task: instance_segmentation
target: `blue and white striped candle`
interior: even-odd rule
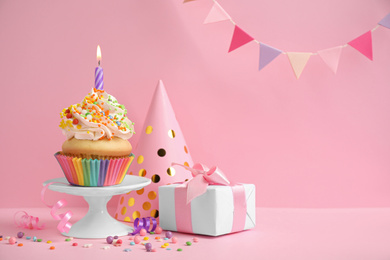
[[[98,67],[96,67],[95,72],[95,88],[99,90],[103,90],[104,86],[103,77],[103,70],[101,66],[100,68],[101,54],[101,50],[99,44],[97,48],[97,53]]]

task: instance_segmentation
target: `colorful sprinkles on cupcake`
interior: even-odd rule
[[[134,123],[132,122],[126,117],[127,111],[123,105],[119,104],[116,98],[102,90],[98,90],[94,88],[83,100],[82,102],[63,109],[63,110],[60,114],[62,119],[59,126],[68,139],[75,137],[76,139],[99,140],[106,138],[110,141],[115,136],[125,139],[129,139],[134,133]]]

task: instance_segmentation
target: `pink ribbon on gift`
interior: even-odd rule
[[[209,185],[223,185],[228,186],[230,183],[224,173],[218,168],[214,166],[210,169],[206,166],[197,162],[192,168],[187,166],[175,163],[172,163],[172,165],[177,165],[183,167],[191,172],[193,178],[184,184],[187,190],[186,203],[190,203],[193,199],[205,193]]]
[[[209,185],[222,185],[231,187],[233,194],[234,211],[233,224],[231,233],[243,230],[245,226],[247,208],[246,201],[245,190],[243,185],[231,185],[230,182],[225,175],[219,168],[214,166],[210,169],[204,165],[196,162],[192,168],[187,166],[175,163],[171,164],[183,167],[191,172],[193,177],[192,179],[179,186],[175,190],[175,210],[177,231],[192,233],[191,206],[190,202],[195,198],[205,193]]]
[[[62,199],[58,201],[53,205],[49,205],[45,202],[44,197],[44,195],[46,191],[51,184],[58,183],[62,183],[60,182],[51,182],[47,184],[46,184],[41,191],[41,199],[44,204],[51,209],[50,213],[53,218],[57,220],[60,220],[59,224],[57,225],[57,229],[61,232],[68,233],[72,225],[72,224],[68,222],[69,220],[73,215],[74,214],[70,211],[60,214],[56,214],[57,211],[61,208],[66,206],[68,202],[64,199]]]

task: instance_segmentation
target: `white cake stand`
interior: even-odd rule
[[[119,195],[134,190],[138,190],[150,184],[151,180],[147,178],[136,176],[126,175],[122,183],[117,185],[104,187],[82,187],[70,185],[66,179],[67,178],[58,178],[49,180],[43,183],[44,186],[52,182],[62,182],[60,183],[54,183],[48,187],[51,190],[78,196],[83,196],[89,205],[89,209],[86,215],[80,220],[72,225],[72,226],[68,233],[61,233],[65,236],[80,238],[104,238],[115,235],[122,236],[126,235],[134,230],[132,227],[118,221],[109,215],[107,208],[107,204],[113,195]]]

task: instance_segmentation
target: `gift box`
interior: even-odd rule
[[[178,232],[199,234],[212,236],[216,236],[250,229],[255,227],[256,218],[255,215],[255,185],[251,184],[243,184],[229,185],[231,184],[215,185],[211,180],[207,187],[199,188],[197,187],[200,182],[205,182],[203,175],[198,178],[194,178],[187,183],[192,181],[193,186],[189,187],[186,183],[182,184],[172,184],[159,187],[159,200],[160,226],[165,230],[178,231]],[[197,189],[201,195],[191,195],[194,189]]]

